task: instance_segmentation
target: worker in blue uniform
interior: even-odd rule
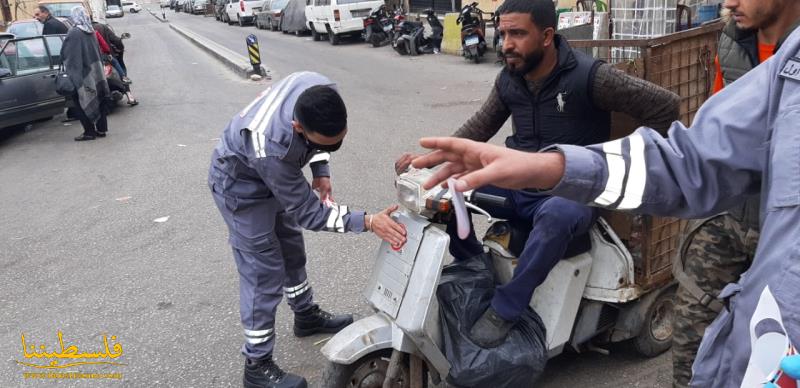
[[[305,268],[306,258],[302,229],[343,233],[370,231],[397,247],[405,243],[405,229],[390,217],[396,205],[371,216],[335,203],[331,195],[330,171],[328,161],[331,153],[339,149],[347,132],[347,111],[334,83],[318,73],[302,72],[292,74],[266,91],[231,120],[213,152],[208,181],[215,203],[229,229],[229,239],[240,276],[240,310],[245,339],[242,351],[246,358],[243,378],[245,387],[307,387],[304,377],[284,372],[273,360],[276,308],[285,294],[294,313],[294,334],[299,337],[320,333],[335,333],[352,323],[352,315],[332,315],[315,304]],[[301,170],[309,163],[314,180],[310,185]]]

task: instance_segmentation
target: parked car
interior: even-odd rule
[[[226,6],[227,22],[231,24],[237,23],[241,26],[253,23],[255,19],[255,13],[262,11],[264,0],[229,0]]]
[[[260,20],[264,28],[273,31],[281,30],[281,24],[283,12],[288,4],[289,0],[273,0],[269,2],[265,2],[264,9],[261,13],[258,14],[263,21]]]
[[[120,7],[116,5],[109,5],[106,10],[106,17],[109,18],[115,18],[122,17],[124,16],[124,12],[121,7]]]
[[[193,0],[186,0],[183,4],[182,8],[182,12],[188,13],[192,13],[193,5]]]
[[[289,0],[281,15],[280,24],[282,32],[287,33],[292,33],[298,36],[304,35],[305,33],[309,31],[305,12],[306,4],[306,0]]]
[[[14,34],[13,34],[6,32],[0,32],[0,47],[1,49],[6,42],[15,38]]]
[[[8,127],[49,118],[62,113],[65,107],[65,98],[56,93],[54,78],[61,62],[59,54],[63,40],[63,36],[52,35],[10,39],[2,43],[2,48],[0,52],[0,128]]]
[[[364,28],[364,19],[385,2],[381,1],[344,0],[310,0],[305,10],[306,18],[314,40],[319,41],[322,35],[327,35],[331,45],[338,45],[342,36],[360,36]]]
[[[10,26],[7,28],[6,32],[12,34],[16,38],[22,38],[33,37],[42,35],[43,28],[43,24],[34,18],[29,20],[20,20],[12,22]]]
[[[160,0],[160,4],[159,2],[161,8],[165,8],[170,7],[171,0]]]
[[[208,0],[193,0],[191,12],[193,14],[205,14],[206,8],[208,4]]]
[[[90,1],[86,0],[41,0],[37,4],[45,6],[49,9],[52,16],[67,18],[71,16],[71,10],[77,6],[83,6],[87,13],[95,18],[95,20],[99,19],[103,17],[102,9],[93,9],[91,6]]]
[[[137,13],[141,11],[142,9],[141,5],[135,2],[131,1],[124,1],[120,4],[122,4],[122,8],[123,12]]]

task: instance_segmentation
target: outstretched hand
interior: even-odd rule
[[[452,177],[457,178],[455,189],[462,192],[481,187],[489,184],[508,189],[520,189],[531,188],[548,189],[558,184],[563,176],[565,163],[563,155],[559,152],[530,153],[513,150],[485,143],[481,143],[465,139],[449,137],[422,138],[419,143],[424,147],[435,151],[425,155],[415,158],[411,164],[416,168],[426,168],[445,163],[424,185],[424,189],[430,189]]]

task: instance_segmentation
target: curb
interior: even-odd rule
[[[168,21],[166,19],[159,16],[148,7],[145,7],[150,14],[158,20],[163,23],[168,23]]]
[[[185,28],[176,26],[175,24],[170,24],[170,28],[174,30],[181,35],[212,56],[220,61],[226,66],[243,78],[248,79],[255,74],[253,67],[245,56],[239,54],[215,42],[209,40]],[[262,75],[269,80],[269,70],[262,65],[260,69]]]

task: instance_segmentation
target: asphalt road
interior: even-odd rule
[[[225,238],[227,233],[207,190],[206,173],[211,149],[228,120],[270,83],[243,81],[146,12],[111,21],[118,33],[129,31],[134,37],[127,42],[126,60],[140,106],[122,107],[109,118],[109,137],[79,144],[71,139],[81,132],[79,123],[62,124],[59,117],[26,130],[6,132],[0,141],[0,204],[0,387],[54,385],[53,381],[25,380],[20,337],[24,333],[28,344],[46,345],[48,350],[58,349],[57,331],[62,330],[65,344],[78,344],[82,352],[102,351],[103,335],[114,336],[123,349],[122,366],[83,366],[77,370],[124,374],[122,381],[62,380],[60,386],[133,386],[199,387],[240,386],[243,360],[238,351],[242,340],[238,314],[238,276]],[[339,202],[370,211],[381,210],[394,199],[392,163],[396,155],[415,148],[420,135],[449,135],[478,108],[499,68],[492,63],[473,65],[452,56],[399,57],[388,47],[376,49],[352,42],[338,47],[304,38],[225,25],[208,18],[168,12],[168,19],[244,54],[244,38],[254,32],[261,40],[262,58],[276,79],[298,70],[316,70],[338,81],[349,110],[349,136],[332,161],[334,192]],[[370,312],[361,295],[378,241],[371,236],[307,233],[308,272],[318,302],[328,310],[366,315]],[[538,387],[668,387],[671,379],[670,354],[645,361],[624,346],[616,346],[609,357],[594,353],[565,355],[553,359]],[[284,368],[317,381],[324,363],[317,344],[325,336],[297,339],[291,335],[292,314],[284,303],[278,311],[276,358]],[[494,140],[500,141],[509,131],[506,127]],[[166,223],[153,221],[168,216]]]

